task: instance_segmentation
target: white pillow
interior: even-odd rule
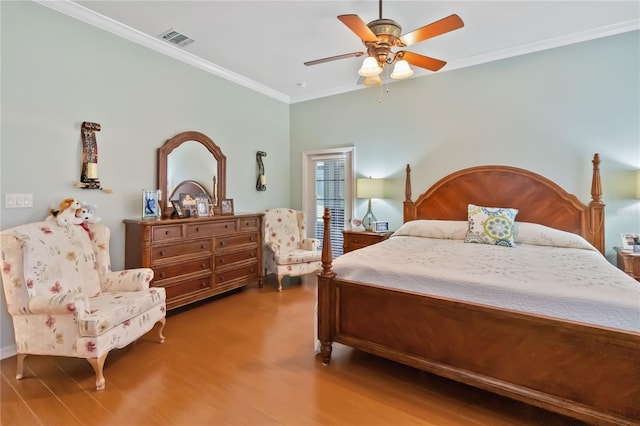
[[[511,208],[485,207],[468,204],[468,229],[465,240],[466,243],[477,243],[511,247],[515,246],[513,235],[514,235],[514,227],[515,217],[519,210]]]
[[[412,236],[430,238],[464,240],[467,229],[467,221],[429,220],[413,220],[402,225],[392,236]]]
[[[556,229],[539,224],[524,222],[515,222],[515,243],[534,245],[575,248],[591,250],[598,250],[581,236],[573,233]]]

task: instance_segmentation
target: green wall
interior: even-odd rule
[[[147,188],[157,188],[156,151],[166,140],[183,131],[197,130],[211,137],[227,156],[227,197],[234,198],[235,211],[254,211],[290,204],[289,188],[290,170],[280,164],[289,164],[289,105],[248,89],[32,2],[1,1],[0,5],[1,21],[1,109],[0,186],[3,201],[5,193],[32,193],[35,205],[29,209],[0,209],[0,229],[44,219],[50,207],[66,197],[74,197],[98,206],[98,214],[112,231],[110,250],[113,270],[124,268],[124,218],[141,218],[141,190]],[[73,182],[80,179],[81,153],[80,125],[84,121],[99,122],[103,128],[97,135],[99,154],[99,177],[104,187],[112,189],[112,193],[74,188]],[[2,350],[13,344],[13,331],[2,293],[0,307]],[[267,192],[256,192],[255,185],[257,176],[256,155],[257,150],[266,151]]]
[[[356,177],[372,176],[393,179],[389,200],[374,200],[373,210],[379,220],[389,220],[392,230],[402,224],[402,202],[404,198],[404,171],[407,163],[411,164],[413,199],[442,177],[461,168],[489,164],[509,165],[532,170],[554,181],[586,203],[590,202],[590,190],[593,153],[600,153],[604,196],[607,205],[606,230],[607,257],[614,262],[613,245],[619,245],[621,232],[640,232],[640,200],[635,200],[635,173],[640,167],[640,54],[639,31],[627,33],[466,68],[393,83],[388,89],[376,87],[291,105],[292,204],[301,206],[300,159],[303,151],[350,145],[356,147]],[[357,200],[356,213],[361,218],[366,211],[365,200]]]

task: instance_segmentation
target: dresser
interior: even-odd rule
[[[365,247],[386,240],[393,232],[381,232],[361,231],[343,230],[343,252],[345,253]]]
[[[154,272],[153,286],[164,287],[167,295],[167,309],[175,308],[257,282],[262,288],[264,276],[262,264],[262,213],[182,219],[172,219],[152,221],[134,220],[125,220],[126,233],[125,240],[125,268],[150,267]]]
[[[640,252],[633,252],[628,250],[624,250],[620,247],[614,247],[617,254],[617,266],[629,275],[638,281],[640,281]]]

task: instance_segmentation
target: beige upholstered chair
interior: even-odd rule
[[[105,388],[103,372],[104,362],[110,350],[124,347],[152,329],[159,321],[159,340],[164,341],[162,333],[166,317],[165,292],[164,288],[148,287],[154,275],[152,269],[142,268],[115,272],[111,271],[109,252],[110,229],[101,224],[89,224],[86,229],[79,225],[59,226],[54,219],[15,227],[1,232],[2,278],[8,309],[13,321],[18,358],[17,379],[23,378],[25,356],[32,354],[86,358],[95,371],[97,391]]]
[[[282,280],[284,276],[301,276],[321,270],[321,253],[318,249],[320,243],[318,239],[306,237],[303,212],[284,208],[265,210],[264,221],[264,229],[265,233],[264,244],[264,258],[265,273],[276,273],[278,281],[278,291],[282,291]]]

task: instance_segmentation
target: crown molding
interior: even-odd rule
[[[94,26],[178,60],[235,83],[283,102],[290,103],[290,97],[284,94],[203,59],[176,46],[171,45],[164,41],[160,40],[105,16],[95,12],[70,0],[33,0],[37,3],[76,19]]]

